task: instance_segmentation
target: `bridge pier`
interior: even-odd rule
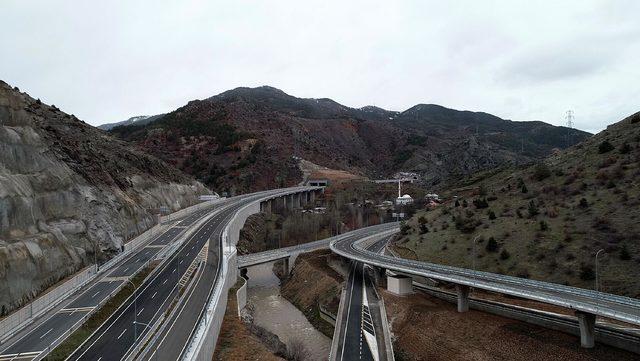
[[[388,291],[397,295],[405,295],[413,293],[412,277],[403,275],[387,275],[387,289]]]
[[[283,268],[286,276],[288,277],[291,271],[290,266],[290,257],[287,257],[283,259]]]
[[[457,308],[458,312],[467,312],[469,309],[469,286],[463,285],[456,285],[456,289],[458,297],[457,300]]]
[[[575,312],[575,313],[578,320],[580,332],[580,339],[581,347],[586,348],[593,348],[595,345],[595,321],[596,317],[594,314],[578,311]]]

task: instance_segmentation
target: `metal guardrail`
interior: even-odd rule
[[[402,272],[474,287],[496,292],[503,293],[583,311],[635,324],[640,324],[640,300],[590,290],[509,276],[500,275],[448,266],[395,258],[376,254],[368,251],[359,245],[372,237],[367,237],[366,239],[356,240],[349,245],[347,251],[335,247],[337,241],[332,242],[331,249],[338,254],[369,264]],[[615,305],[632,308],[631,312],[624,312],[614,309]],[[389,235],[393,232],[384,232],[384,237]],[[614,305],[602,305],[607,301]],[[576,296],[583,299],[569,299]]]

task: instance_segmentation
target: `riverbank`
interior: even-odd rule
[[[273,272],[273,262],[261,265],[248,268],[248,286],[247,290],[248,300],[248,308],[252,316],[254,324],[278,336],[281,341],[287,346],[287,350],[290,354],[295,351],[301,352],[306,356],[295,360],[327,360],[331,344],[331,339],[316,329],[299,309],[281,295],[280,280]]]
[[[286,350],[284,344],[279,341],[275,342],[271,336],[260,332],[258,328],[244,322],[238,317],[236,292],[241,283],[230,289],[226,310],[213,359],[220,361],[240,361],[249,360],[272,361],[283,361]],[[268,343],[266,338],[272,339]],[[271,348],[266,345],[270,344]]]
[[[334,326],[321,317],[320,306],[330,313],[336,316],[340,300],[340,296],[344,278],[337,272],[329,266],[329,260],[337,257],[328,250],[320,250],[303,254],[297,257],[292,270],[288,277],[282,277],[282,295],[300,310],[314,327],[330,338],[333,336]]]

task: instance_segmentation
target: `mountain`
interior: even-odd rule
[[[302,158],[318,165],[372,178],[388,177],[399,171],[419,172],[425,184],[441,186],[451,180],[507,163],[526,163],[550,154],[553,149],[567,147],[566,136],[570,131],[572,141],[576,142],[589,137],[588,133],[538,122],[515,122],[498,118],[489,114],[454,110],[434,105],[418,105],[403,112],[389,111],[371,106],[358,109],[347,107],[329,99],[304,99],[293,97],[275,88],[263,86],[256,88],[236,88],[204,100],[195,100],[149,124],[114,127],[111,132],[123,139],[134,142],[142,149],[174,165],[219,191],[247,191],[298,183],[303,177],[295,159]]]
[[[482,270],[553,282],[591,289],[595,287],[595,254],[601,249],[599,264],[600,289],[607,292],[640,298],[640,222],[640,113],[636,113],[588,139],[563,151],[558,152],[533,165],[476,173],[471,179],[444,193],[447,202],[431,210],[419,210],[402,229],[403,236],[395,242],[395,249],[404,256],[444,264]],[[479,237],[476,245],[477,259],[473,262],[473,238]]]
[[[0,316],[28,301],[55,283],[98,259],[104,261],[120,250],[122,244],[156,224],[155,215],[162,206],[175,210],[196,203],[200,194],[209,192],[201,183],[152,156],[140,151],[71,115],[65,114],[53,105],[48,106],[0,80]]]
[[[108,123],[97,126],[100,129],[108,131],[117,126],[134,125],[132,124],[141,125],[147,124],[161,118],[165,114],[158,114],[160,115],[146,116],[148,115],[140,116],[135,116],[123,121],[112,123]]]

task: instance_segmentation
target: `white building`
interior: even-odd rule
[[[401,195],[401,182],[402,181],[398,180],[398,197],[396,200],[396,204],[399,205],[404,205],[413,203],[413,198],[409,195],[407,194]]]

